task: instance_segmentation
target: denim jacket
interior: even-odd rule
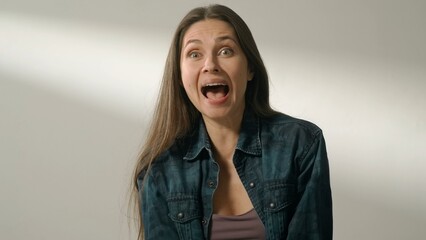
[[[233,158],[234,165],[256,211],[264,225],[267,240],[325,240],[332,239],[332,204],[327,154],[322,131],[312,123],[281,114],[268,118],[260,118],[246,110],[244,115],[239,137]],[[213,208],[213,195],[217,185],[219,168],[213,157],[212,146],[202,120],[200,120],[199,127],[191,136],[177,141],[165,152],[155,160],[150,170],[142,172],[138,177],[139,194],[142,201],[141,212],[144,225],[145,239],[166,240],[180,239],[185,240],[209,239],[209,229]]]

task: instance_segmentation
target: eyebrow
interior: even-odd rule
[[[187,41],[183,47],[184,50],[189,44],[194,43],[202,43],[202,41],[197,39],[191,39]]]
[[[232,41],[236,44],[237,44],[237,41],[232,37],[228,35],[223,35],[225,36],[222,36],[215,38],[215,42],[222,42],[227,40],[231,40]],[[202,41],[198,39],[191,39],[187,41],[184,46],[183,49],[187,47],[189,44],[194,43],[202,43]]]
[[[237,41],[232,37],[228,35],[224,35],[226,36],[222,36],[215,39],[216,42],[222,42],[228,40],[230,40],[237,44]]]

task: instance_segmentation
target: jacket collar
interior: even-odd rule
[[[261,156],[260,126],[260,122],[259,117],[254,114],[251,110],[245,110],[243,118],[241,128],[237,144],[236,149],[250,155]],[[198,130],[192,135],[190,143],[186,154],[184,157],[185,160],[196,160],[197,157],[202,151],[204,149],[211,153],[212,147],[204,122],[200,118]]]

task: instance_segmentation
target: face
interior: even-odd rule
[[[253,75],[248,67],[248,62],[244,53],[239,45],[234,29],[226,22],[219,20],[204,20],[195,23],[187,30],[182,41],[181,52],[181,73],[182,83],[189,98],[194,105],[201,113],[204,119],[218,121],[235,119],[240,120],[245,108],[245,93],[248,81],[252,79]]]

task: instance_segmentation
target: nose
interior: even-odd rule
[[[206,58],[204,64],[202,71],[204,73],[215,73],[219,72],[219,66],[215,57],[211,56],[210,56]]]

